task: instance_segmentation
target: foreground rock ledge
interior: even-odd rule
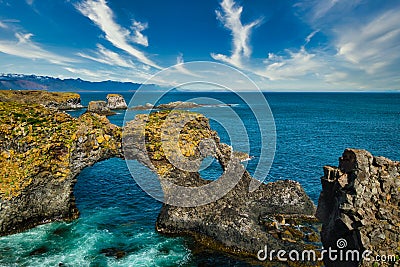
[[[374,157],[366,150],[346,149],[339,161],[339,167],[324,166],[324,175],[321,179],[323,191],[320,196],[318,205],[317,216],[323,223],[321,235],[324,248],[331,247],[338,250],[337,240],[345,239],[347,244],[343,250],[357,250],[361,253],[366,250],[371,251],[370,258],[395,255],[397,263],[387,262],[361,261],[361,266],[398,266],[400,255],[400,162],[395,162],[383,157]],[[347,262],[334,262],[326,261],[326,266],[359,266],[359,261]]]

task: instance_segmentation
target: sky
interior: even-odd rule
[[[241,71],[253,80],[264,91],[400,91],[400,1],[352,0],[206,0],[202,1],[160,0],[0,0],[0,73],[32,74],[64,78],[79,78],[91,81],[111,80],[144,83],[156,73],[177,63],[175,75],[195,75],[181,63],[196,61],[209,61],[228,65]],[[170,82],[159,80],[160,84]]]

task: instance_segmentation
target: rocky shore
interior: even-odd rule
[[[39,104],[49,108],[54,108],[59,110],[63,110],[78,109],[82,108],[80,95],[76,93],[62,93],[42,91],[22,90],[21,91],[15,90],[0,90],[0,102],[18,103],[25,104]]]

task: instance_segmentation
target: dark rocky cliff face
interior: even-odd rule
[[[48,109],[38,105],[30,105],[0,102],[0,231],[0,235],[10,234],[24,230],[40,224],[56,220],[68,220],[76,218],[78,214],[73,197],[73,188],[77,174],[84,168],[104,159],[121,155],[121,129],[110,123],[105,117],[94,114],[84,114],[80,118],[75,119],[64,113]]]
[[[400,250],[400,164],[383,157],[374,157],[366,150],[346,149],[339,161],[339,167],[324,166],[324,175],[321,179],[323,190],[320,196],[317,213],[317,217],[324,223],[321,234],[322,241],[325,248],[330,247],[338,249],[345,244],[344,251],[357,250],[361,253],[367,250],[372,252],[369,258],[396,255],[399,262]],[[326,260],[326,266],[359,266],[359,261],[333,261]],[[395,266],[393,262],[377,262],[364,260],[360,264],[364,266]],[[338,244],[338,239],[344,239],[346,243]]]

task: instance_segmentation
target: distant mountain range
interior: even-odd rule
[[[62,92],[64,91],[73,92],[96,91],[113,91],[115,92],[132,91],[136,90],[142,85],[137,83],[109,81],[95,82],[86,81],[79,79],[62,79],[45,76],[28,75],[18,74],[0,74],[0,89],[3,90],[42,90]],[[161,87],[154,85],[144,85],[150,90],[159,90]]]

